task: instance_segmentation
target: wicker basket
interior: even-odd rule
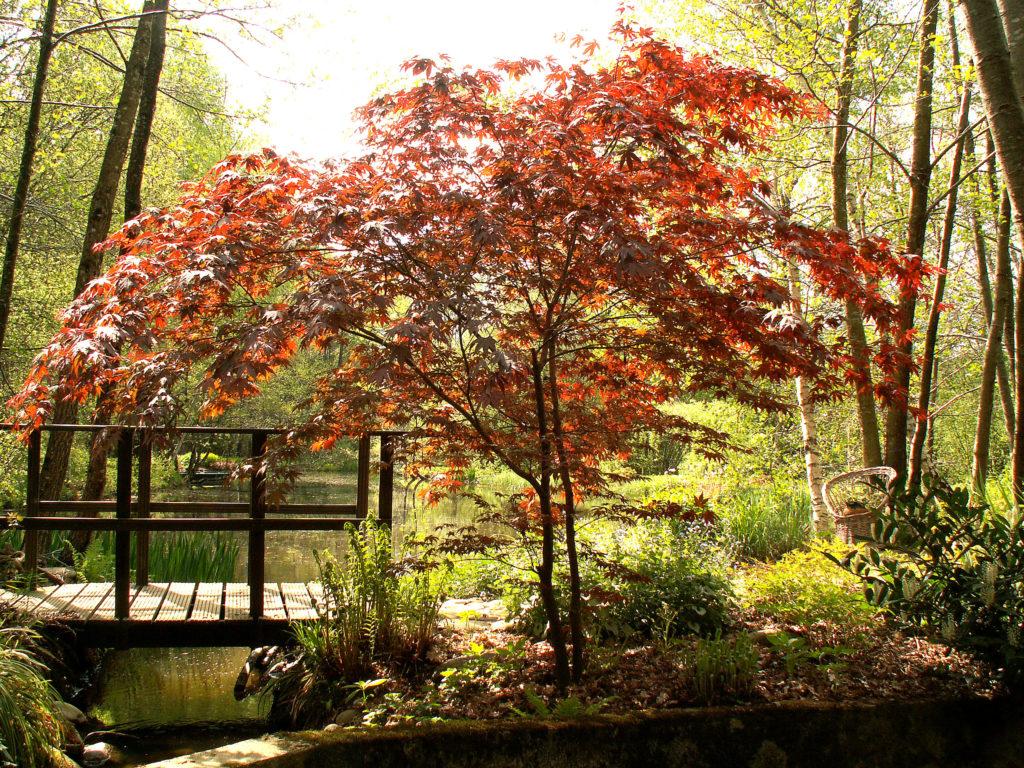
[[[834,519],[837,536],[847,544],[872,539],[872,526],[878,516],[878,512],[888,503],[892,484],[896,477],[896,471],[888,467],[873,467],[839,475],[826,482],[823,487],[826,503]]]

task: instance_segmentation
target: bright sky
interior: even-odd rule
[[[281,39],[264,37],[263,45],[244,41],[231,43],[244,63],[214,44],[209,47],[216,64],[227,74],[232,105],[255,108],[266,103],[268,110],[265,124],[253,126],[258,142],[306,156],[323,157],[340,154],[353,147],[351,112],[371,98],[374,88],[398,76],[400,63],[409,58],[447,53],[456,65],[487,65],[499,58],[542,57],[566,50],[558,35],[606,40],[620,0],[393,0],[328,0],[312,3],[301,0],[276,0],[277,12],[263,19],[271,24],[290,15],[294,20]]]

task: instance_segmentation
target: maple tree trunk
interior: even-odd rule
[[[114,203],[142,94],[143,79],[148,60],[154,14],[141,16],[138,22],[121,89],[96,185],[93,192],[73,295],[77,297],[88,283],[97,277],[101,271],[103,254],[96,252],[95,247],[109,236]],[[50,434],[41,471],[41,498],[57,498],[66,478],[73,437],[72,432],[56,432]],[[67,400],[57,403],[52,416],[52,423],[76,423],[78,415],[78,404]],[[145,0],[143,14],[153,11],[153,0]]]
[[[910,173],[910,192],[909,213],[904,251],[923,259],[929,214],[928,199],[931,171],[931,138],[933,95],[933,75],[935,56],[935,40],[938,17],[938,0],[924,0],[922,10]],[[912,366],[913,343],[909,335],[915,324],[916,299],[914,295],[901,297],[898,331],[903,338],[899,347],[905,358],[895,371],[895,380],[900,392],[895,403],[890,406],[886,415],[885,463],[896,470],[901,481],[905,481],[907,466],[908,401]]]
[[[988,469],[996,371],[999,362],[1003,355],[1002,338],[1005,326],[1004,317],[1009,311],[1011,302],[1009,292],[1012,275],[1009,250],[1010,222],[1009,199],[1004,194],[1000,208],[1001,221],[998,232],[996,275],[996,289],[983,357],[979,398],[979,409],[972,461],[972,492],[984,497]],[[1012,413],[1009,433],[1012,437]]]
[[[151,39],[137,115],[132,136],[132,140],[125,177],[124,200],[124,221],[130,220],[142,212],[142,188],[148,147],[156,112],[165,51],[166,17],[170,0],[154,0],[152,7],[154,13],[149,19],[152,26]],[[114,445],[97,431],[91,435],[90,457],[82,499],[93,500],[101,498],[106,484],[107,470],[107,459]],[[100,395],[92,423],[100,424],[107,423],[110,418],[109,410],[99,404],[104,396]],[[75,545],[87,546],[89,539],[88,532],[83,532],[74,541]]]
[[[823,483],[817,437],[817,427],[814,406],[803,377],[797,377],[795,381],[796,395],[800,414],[806,474],[811,505],[813,527],[818,532],[827,531],[829,516],[823,493]],[[800,279],[797,264],[789,263],[789,278],[792,312],[799,322],[804,322],[802,303],[799,292]]]
[[[862,0],[851,0],[847,13],[847,23],[843,40],[833,136],[831,163],[833,224],[837,230],[850,231],[847,206],[848,188],[848,165],[849,117],[852,95],[855,60],[858,44],[860,18],[862,10]],[[862,460],[865,466],[878,466],[882,460],[878,420],[874,397],[869,351],[862,313],[855,302],[848,300],[845,304],[846,323],[854,372],[858,380],[856,393],[858,418],[861,436]]]
[[[21,236],[33,172],[45,88],[53,46],[53,36],[58,0],[48,0],[40,28],[38,58],[34,76],[18,174],[14,191],[6,241],[2,273],[0,277],[0,354],[4,350],[12,300],[16,266]]]
[[[938,265],[926,330],[923,350],[919,391],[917,420],[911,447],[908,485],[912,488],[918,488],[921,482],[924,453],[929,430],[934,364],[948,265],[958,204],[958,189],[966,136],[970,123],[971,88],[969,82],[964,82],[957,123],[957,134],[959,138],[955,146],[950,167],[949,188],[943,220]],[[952,40],[954,48],[954,63],[959,58],[956,52],[955,36]]]
[[[548,359],[549,382],[552,416],[552,427],[559,467],[559,474],[564,496],[564,514],[566,537],[566,547],[570,589],[569,620],[570,640],[572,648],[572,680],[577,683],[581,681],[585,668],[585,636],[582,619],[582,588],[579,567],[575,525],[576,512],[574,491],[565,436],[562,425],[554,343]]]
[[[568,656],[560,613],[554,588],[554,526],[551,496],[551,442],[547,426],[546,408],[541,367],[535,349],[532,353],[532,369],[541,460],[540,481],[537,488],[542,530],[542,544],[541,561],[536,569],[538,576],[541,599],[548,621],[548,641],[554,653],[556,686],[563,695],[571,680]]]
[[[1019,234],[1024,244],[1024,165],[1020,162],[1024,154],[1024,106],[1015,86],[1017,75],[1008,47],[1006,31],[994,0],[962,0],[968,30],[975,52],[975,61],[979,86],[982,94],[989,125]],[[1024,396],[1024,366],[1019,358],[1015,362],[1014,388],[1017,407],[1013,444],[1012,472],[1015,501],[1019,504],[1024,500],[1024,408],[1021,404]],[[1024,341],[1021,327],[1024,322],[1024,303],[1020,294],[1024,285],[1024,270],[1019,270],[1015,314],[1015,352],[1019,355]]]

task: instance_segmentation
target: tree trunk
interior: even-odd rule
[[[975,437],[972,466],[972,492],[984,499],[989,462],[990,441],[996,370],[999,361],[1003,354],[1002,337],[1005,328],[1004,317],[1010,308],[1010,285],[1012,278],[1009,249],[1010,221],[1009,199],[1004,195],[1000,210],[1001,222],[999,228],[999,241],[997,245],[996,289],[984,352],[979,399],[979,412]]]
[[[532,352],[532,369],[541,456],[540,483],[537,489],[542,529],[542,544],[541,561],[537,569],[541,599],[548,621],[548,640],[554,653],[556,686],[563,695],[570,682],[569,662],[559,608],[554,588],[554,522],[551,495],[551,442],[548,430],[542,372],[543,365],[538,359],[537,352]]]
[[[0,354],[5,349],[6,335],[10,314],[16,266],[21,236],[33,172],[44,93],[53,46],[53,36],[58,0],[48,0],[41,25],[38,56],[31,93],[29,111],[23,141],[21,157],[7,233],[3,266],[0,278]]]
[[[559,476],[563,490],[567,561],[569,572],[570,592],[569,617],[570,640],[572,647],[572,680],[577,683],[581,681],[585,667],[585,646],[586,642],[582,618],[582,588],[579,568],[575,526],[576,511],[568,448],[562,424],[555,354],[555,344],[553,343],[548,359],[549,386],[552,414],[552,428],[558,461]]]
[[[823,483],[817,437],[817,427],[814,406],[803,377],[796,377],[795,382],[797,401],[800,414],[806,472],[814,530],[820,533],[828,529],[829,515],[823,494]],[[790,303],[793,316],[801,324],[805,322],[800,294],[800,279],[799,270],[796,264],[792,263],[788,266],[789,272]]]
[[[974,48],[978,80],[995,146],[1019,234],[1024,243],[1024,162],[1024,107],[1014,85],[1015,73],[1001,19],[995,0],[962,0],[969,34]],[[1017,504],[1024,502],[1024,410],[1021,399],[1024,395],[1024,366],[1018,357],[1015,366],[1015,399],[1017,406],[1012,465],[1014,494]],[[1019,270],[1015,319],[1016,351],[1019,356],[1023,343],[1024,302],[1020,293],[1024,285],[1024,270]]]
[[[931,417],[930,413],[935,355],[948,266],[956,218],[961,168],[965,145],[970,123],[971,88],[969,82],[964,81],[956,127],[957,140],[950,165],[949,187],[943,221],[938,262],[938,272],[935,281],[923,348],[916,428],[912,439],[908,485],[912,488],[920,488],[924,455]],[[959,65],[959,55],[956,44],[955,27],[951,20],[950,25],[954,67]]]
[[[140,102],[145,71],[148,60],[154,14],[140,16],[125,72],[123,82],[96,185],[93,192],[74,290],[74,297],[79,296],[86,285],[101,273],[103,254],[96,252],[96,246],[108,237],[113,213],[113,206]],[[50,434],[41,472],[41,494],[44,499],[58,497],[66,476],[73,437],[72,432],[55,432]],[[67,400],[56,403],[52,418],[54,423],[77,423],[78,404]],[[143,13],[152,12],[154,3],[147,0],[143,7]]]
[[[835,114],[831,162],[832,192],[832,216],[835,229],[849,232],[849,222],[847,209],[848,187],[848,143],[850,134],[849,117],[852,95],[855,61],[858,44],[860,18],[862,10],[862,0],[851,0],[847,12],[847,22],[843,40]],[[855,302],[847,301],[845,306],[847,330],[854,371],[858,380],[856,393],[858,417],[861,435],[862,459],[865,466],[878,466],[882,460],[877,413],[875,404],[869,353],[862,313]]]
[[[151,18],[152,30],[149,50],[125,177],[124,204],[124,221],[130,220],[140,214],[142,209],[142,188],[148,146],[155,118],[165,51],[166,15],[170,0],[154,0],[152,7],[154,14]],[[101,498],[106,482],[108,456],[113,444],[98,432],[91,435],[90,458],[82,498],[92,500]],[[102,407],[100,394],[93,418],[93,423],[106,423],[110,417],[108,410]],[[74,543],[88,543],[88,531]]]
[[[931,138],[935,49],[935,38],[938,16],[938,0],[924,0],[922,11],[910,175],[910,195],[909,214],[904,252],[923,259],[928,220],[928,199],[931,171]],[[915,324],[916,298],[912,295],[901,297],[899,308],[900,315],[898,329],[902,337],[899,347],[905,358],[898,366],[895,377],[899,392],[886,414],[886,464],[896,470],[901,481],[905,481],[907,466],[907,405],[912,367],[913,343],[910,336]]]

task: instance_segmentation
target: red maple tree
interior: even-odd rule
[[[471,461],[502,464],[522,479],[524,490],[506,512],[506,522],[540,542],[536,574],[561,686],[583,670],[584,636],[575,524],[580,500],[611,496],[606,462],[628,456],[638,431],[668,434],[716,454],[727,436],[667,413],[664,404],[697,392],[726,397],[766,410],[789,407],[776,384],[801,375],[820,399],[840,396],[851,376],[843,340],[823,319],[801,324],[789,317],[785,264],[795,261],[820,294],[839,301],[853,298],[884,335],[896,326],[896,313],[879,286],[916,289],[914,269],[875,239],[850,244],[842,234],[801,227],[763,202],[771,190],[751,166],[781,122],[812,112],[814,105],[768,76],[687,53],[644,30],[618,23],[616,57],[601,64],[588,44],[573,64],[529,60],[499,61],[492,69],[466,70],[423,58],[407,63],[416,84],[379,97],[360,110],[367,153],[322,166],[266,152],[227,158],[167,209],[144,213],[106,243],[119,258],[65,313],[63,329],[41,355],[14,405],[26,425],[44,421],[58,397],[85,401],[102,391],[113,414],[140,425],[173,423],[182,407],[181,386],[186,373],[201,370],[202,417],[214,417],[249,395],[301,350],[342,346],[337,368],[315,382],[298,420],[271,456],[287,457],[310,445],[316,450],[371,427],[407,428],[414,470],[431,474],[433,495],[458,491]],[[563,557],[569,573],[568,637],[553,585],[555,563]],[[894,345],[878,348],[876,362],[888,369]]]

